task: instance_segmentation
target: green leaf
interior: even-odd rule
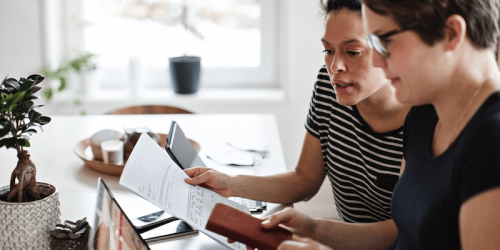
[[[30,147],[30,144],[28,140],[26,139],[17,139],[16,144],[17,142],[17,145],[24,147]],[[14,139],[13,137],[12,139]]]
[[[15,115],[15,119],[19,121],[19,120],[23,120],[27,117],[26,114],[27,113],[19,113]]]
[[[34,81],[34,85],[37,85],[42,82],[45,78],[45,76],[37,74],[33,74],[33,75],[28,76],[28,80],[29,79]]]
[[[24,101],[26,102],[21,102],[21,106],[20,104],[17,109],[20,113],[28,113],[28,112],[30,109],[34,104],[34,102],[32,101]]]
[[[33,109],[44,107],[43,106],[45,105],[35,105],[30,108]]]
[[[38,122],[42,125],[44,125],[48,124],[51,120],[51,118],[46,116],[42,116],[36,121]]]
[[[30,110],[32,111],[29,111],[28,117],[30,121],[30,123],[33,122],[37,122],[37,121],[42,115],[42,114],[34,110]]]
[[[29,128],[28,127],[27,125],[26,125],[22,125],[16,129],[19,131],[24,131]]]
[[[54,95],[52,88],[51,88],[44,90],[42,93],[42,94],[45,98],[46,100],[51,101],[53,98],[53,93]]]
[[[5,94],[1,93],[0,94],[0,108],[3,107],[4,107],[5,100],[6,98]]]
[[[5,79],[3,83],[5,87],[9,87],[14,89],[15,90],[20,90],[18,89],[22,86],[21,85],[16,79],[12,78],[7,78],[9,79]]]
[[[38,132],[34,129],[29,129],[24,132],[22,133],[25,134],[25,133],[31,135],[33,135],[31,134],[36,133]]]
[[[17,104],[24,96],[25,93],[24,90],[13,95],[9,98],[9,96],[8,95],[7,105],[7,109],[11,112],[16,108]]]
[[[31,93],[33,94],[37,92],[41,89],[43,88],[39,86],[34,86],[28,90],[27,93]]]
[[[17,139],[15,138],[8,138],[1,140],[4,141],[5,144],[4,144],[7,149],[10,148],[15,147],[17,142]]]
[[[40,123],[36,122],[31,122],[27,124],[28,129],[29,128],[34,127],[38,127],[43,131],[42,125]]]
[[[11,123],[6,123],[5,126],[4,125],[2,129],[0,129],[0,138],[1,138],[7,135],[11,131],[12,127]]]
[[[32,80],[27,79],[27,80],[24,81],[19,90],[26,91],[27,91],[32,87],[34,86],[35,82]]]
[[[28,95],[27,93],[23,99],[23,101],[38,99],[40,97],[36,96],[35,96],[30,93],[28,93]]]
[[[18,137],[19,138],[29,140],[30,138],[30,136],[26,134],[23,134]]]
[[[67,79],[64,77],[62,77],[58,80],[60,80],[60,84],[58,90],[58,92],[60,92],[66,89],[67,87]]]

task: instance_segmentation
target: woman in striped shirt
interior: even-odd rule
[[[393,88],[385,77],[382,69],[372,67],[371,56],[373,51],[368,45],[361,15],[361,6],[358,0],[330,0],[325,3],[321,2],[325,15],[325,32],[321,40],[325,50],[325,65],[320,71],[314,89],[306,124],[307,131],[299,161],[294,171],[272,176],[230,176],[208,168],[193,168],[185,171],[192,178],[186,179],[186,183],[197,185],[202,184],[224,196],[235,196],[276,203],[289,204],[312,197],[318,190],[327,174],[330,180],[340,221],[349,222],[378,222],[391,224],[390,205],[392,190],[398,179],[402,156],[402,132],[404,121],[410,107],[396,101]]]

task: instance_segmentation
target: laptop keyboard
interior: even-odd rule
[[[246,206],[249,208],[250,212],[261,212],[266,207],[266,203],[261,201],[257,201],[249,199],[237,197],[230,197],[229,199],[233,201]]]

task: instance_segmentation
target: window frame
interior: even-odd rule
[[[265,0],[260,2],[261,8],[261,64],[259,68],[203,68],[200,83],[201,88],[214,89],[225,89],[266,88],[275,89],[280,88],[281,73],[280,56],[282,49],[278,44],[282,33],[280,24],[283,17],[281,7],[281,0]],[[47,40],[47,44],[57,44],[57,46],[47,45],[48,65],[55,69],[62,58],[74,56],[83,51],[84,43],[83,24],[70,20],[83,20],[83,0],[74,0],[70,1],[60,0],[47,0],[45,11]],[[99,69],[79,77],[72,77],[72,81],[80,83],[69,87],[69,91],[77,92],[82,96],[91,98],[95,95],[102,96],[102,91],[111,93],[116,92],[120,96],[134,96],[134,92],[148,92],[156,89],[165,90],[171,90],[170,78],[168,69],[148,68],[149,72],[157,82],[132,84],[128,83],[126,87],[107,90],[102,88],[92,80],[106,69]],[[128,70],[116,72],[117,79],[124,74],[130,74]],[[56,21],[60,22],[58,26]]]

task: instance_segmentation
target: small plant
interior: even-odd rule
[[[59,80],[59,85],[56,89],[50,88],[43,91],[43,95],[48,101],[52,100],[55,93],[64,91],[68,85],[68,75],[72,72],[79,74],[87,70],[94,69],[96,65],[92,62],[92,58],[96,55],[89,53],[84,53],[70,60],[63,60],[60,65],[59,68],[53,71],[49,69],[45,68],[41,70],[43,75],[44,75],[48,78],[56,79]]]
[[[17,150],[18,163],[11,176],[10,185],[10,190],[5,200],[10,201],[17,195],[17,202],[31,201],[40,199],[36,181],[36,167],[30,159],[30,154],[24,149],[30,146],[30,136],[37,132],[36,127],[42,129],[42,126],[48,124],[52,119],[34,110],[44,105],[35,105],[33,100],[38,99],[34,94],[42,89],[38,85],[46,78],[41,75],[31,75],[26,78],[21,78],[17,80],[13,78],[6,78],[0,85],[0,147],[13,148]],[[18,183],[14,183],[17,177]]]

